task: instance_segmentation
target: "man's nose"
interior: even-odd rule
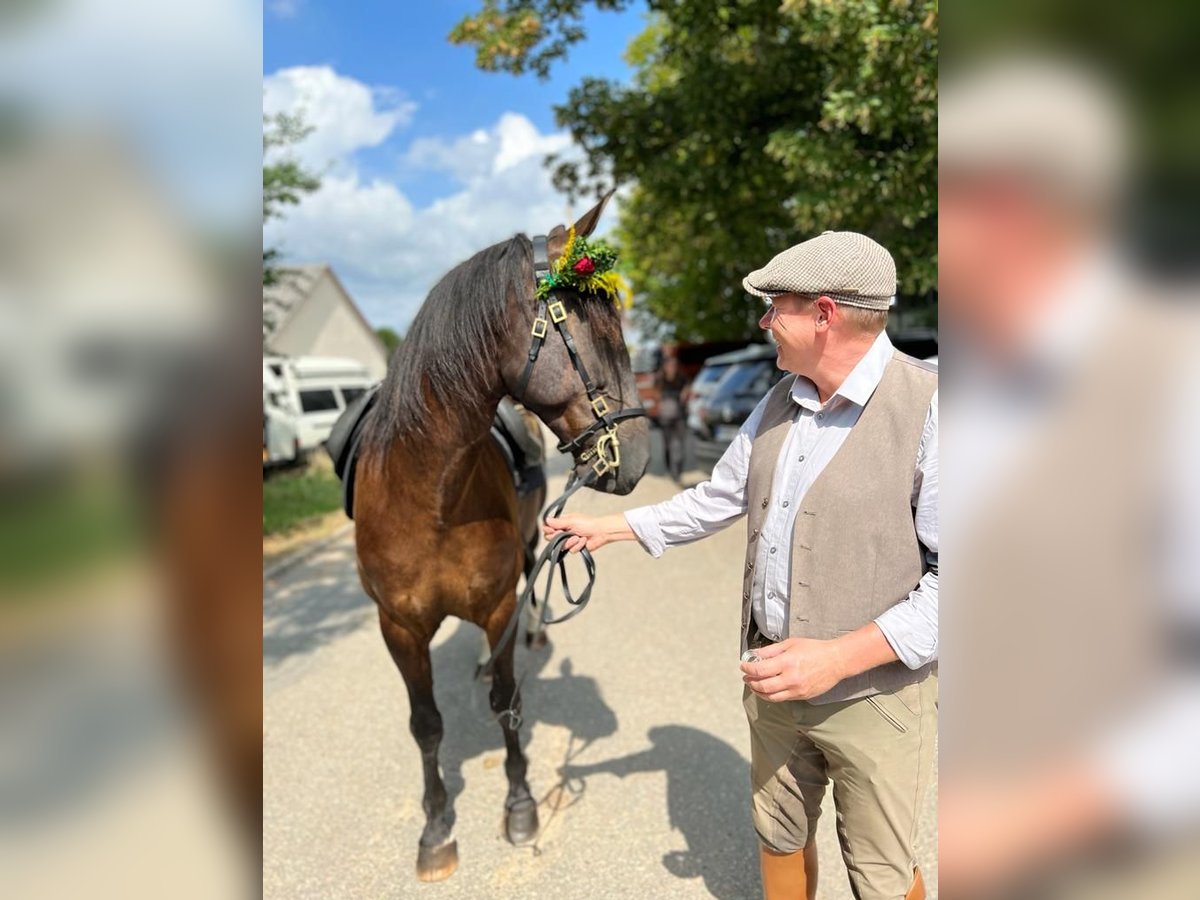
[[[758,326],[764,330],[769,330],[773,321],[775,311],[773,307],[768,309],[764,315],[759,319]]]

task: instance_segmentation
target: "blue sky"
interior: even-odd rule
[[[285,259],[331,262],[371,322],[403,329],[438,276],[467,255],[513,233],[544,230],[566,217],[566,200],[554,191],[542,163],[547,152],[570,152],[568,139],[556,129],[552,110],[585,75],[625,80],[630,73],[622,58],[629,41],[645,26],[643,6],[619,14],[589,12],[584,22],[589,38],[553,69],[549,80],[482,72],[475,67],[473,48],[452,46],[445,37],[464,15],[478,10],[482,0],[347,3],[328,0],[267,0],[264,12],[264,103],[268,111],[300,108],[318,130],[297,152],[303,162],[325,173],[325,186],[282,221],[268,227],[267,240],[282,247]]]

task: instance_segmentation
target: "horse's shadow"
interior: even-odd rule
[[[674,724],[650,728],[648,735],[653,747],[632,755],[590,764],[564,766],[560,771],[566,781],[584,779],[591,775],[608,774],[620,777],[640,772],[665,771],[667,778],[667,804],[671,827],[678,829],[687,841],[687,850],[670,852],[663,857],[663,867],[680,879],[702,878],[709,894],[722,900],[744,900],[759,897],[759,881],[756,869],[757,848],[749,812],[749,777],[747,761],[728,744],[698,729]]]
[[[363,592],[357,576],[345,577],[338,568],[348,566],[353,573],[355,548],[352,541],[341,541],[319,551],[316,560],[308,562],[302,577],[289,574],[277,584],[264,582],[263,663],[272,667],[294,656],[307,655],[340,638],[357,630],[374,618],[375,605]]]
[[[480,653],[482,633],[476,626],[460,621],[447,641],[432,650],[435,698],[443,720],[444,734],[439,756],[448,797],[448,813],[452,825],[454,804],[464,787],[463,766],[468,761],[488,752],[504,754],[502,730],[490,708],[488,697],[489,686],[472,678]],[[528,747],[533,722],[563,726],[570,732],[572,746],[581,746],[617,732],[617,715],[602,698],[595,679],[575,674],[570,658],[560,660],[558,677],[541,678],[550,661],[551,644],[537,650],[526,650],[519,634],[515,665],[517,679],[525,678],[522,687],[523,747]],[[504,796],[503,768],[498,766],[497,797]]]

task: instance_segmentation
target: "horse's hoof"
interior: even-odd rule
[[[528,842],[536,837],[539,827],[537,806],[531,797],[517,802],[507,811],[505,823],[507,840],[513,844],[520,844]]]
[[[545,647],[548,643],[548,639],[545,630],[535,632],[527,632],[525,641],[527,649],[539,650]]]
[[[417,878],[423,882],[435,882],[447,879],[454,873],[458,865],[457,840],[451,840],[438,846],[433,847],[419,846],[417,865]]]

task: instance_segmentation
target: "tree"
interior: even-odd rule
[[[404,339],[391,327],[384,326],[376,329],[376,333],[386,348],[388,356],[391,356],[401,344]]]
[[[286,151],[313,131],[311,126],[306,126],[299,115],[278,113],[263,118],[263,218],[264,226],[269,219],[282,217],[285,207],[298,204],[303,196],[318,189],[321,179],[308,171]],[[263,284],[274,284],[278,279],[278,270],[274,263],[279,256],[278,248],[263,248]]]
[[[649,0],[652,19],[626,52],[635,74],[629,86],[590,77],[574,88],[555,116],[584,151],[585,161],[555,160],[555,183],[572,195],[590,192],[602,183],[633,184],[622,206],[617,235],[644,319],[664,323],[680,340],[751,336],[762,309],[742,293],[741,278],[787,246],[828,229],[862,230],[879,240],[896,256],[902,295],[913,297],[933,291],[936,280],[937,2],[928,0]],[[478,64],[485,69],[544,75],[583,36],[579,18],[588,1],[602,9],[624,9],[625,0],[486,0],[482,12],[459,24],[450,39],[476,46]]]

